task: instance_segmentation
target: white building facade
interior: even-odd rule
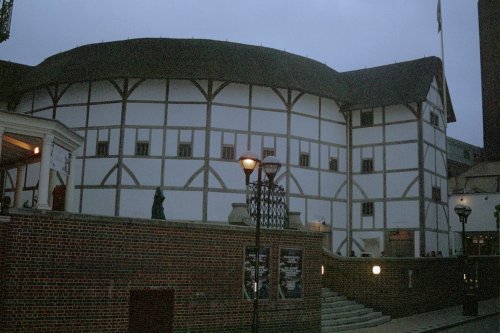
[[[331,251],[344,253],[360,253],[413,256],[432,251],[450,252],[449,218],[447,198],[446,123],[454,120],[452,107],[447,120],[443,111],[440,84],[439,59],[430,58],[354,72],[339,73],[312,60],[266,48],[214,41],[155,39],[142,39],[84,46],[49,58],[4,94],[11,112],[58,120],[86,139],[76,155],[74,208],[81,213],[149,218],[155,189],[159,186],[165,194],[165,213],[168,220],[176,220],[226,223],[233,202],[245,202],[245,181],[237,158],[248,149],[260,156],[274,155],[284,164],[275,180],[286,189],[289,211],[300,211],[302,223],[326,222],[331,233]],[[39,164],[33,163],[26,168],[22,197],[30,202],[36,196]],[[15,190],[16,169],[6,170],[4,190],[8,196]],[[411,87],[409,95],[396,90],[401,84]],[[370,89],[373,82],[392,80],[375,89]],[[52,181],[53,186],[64,183],[63,176]],[[393,72],[401,73],[396,81],[389,79]],[[167,53],[160,57],[149,49]]]

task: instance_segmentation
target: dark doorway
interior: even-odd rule
[[[159,290],[130,290],[129,315],[129,333],[141,332],[146,333],[168,333],[172,332],[173,324],[174,294],[174,290],[157,289]]]
[[[391,231],[387,233],[385,239],[386,239],[384,251],[386,256],[395,257],[414,257],[414,232],[406,230],[398,230],[396,231]]]
[[[66,189],[65,185],[56,185],[52,193],[53,197],[53,199],[52,210],[57,211],[64,211],[65,205],[65,195]]]

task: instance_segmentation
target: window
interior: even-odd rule
[[[101,157],[103,157],[108,156],[109,152],[109,142],[107,141],[98,141],[97,144],[96,152],[96,156]]]
[[[336,158],[330,158],[329,163],[329,170],[332,171],[338,171],[338,162]]]
[[[372,126],[373,124],[373,111],[362,111],[361,114],[361,126]]]
[[[138,141],[137,143],[136,141],[135,154],[137,156],[148,156],[149,154],[149,142],[145,141]]]
[[[374,214],[374,206],[373,202],[363,202],[362,205],[362,216],[373,216]]]
[[[430,121],[431,125],[435,127],[439,127],[439,117],[436,113],[432,112],[430,114]]]
[[[222,148],[222,159],[229,160],[234,160],[235,158],[235,150],[234,146],[228,145],[224,145]]]
[[[307,153],[301,153],[299,159],[299,165],[304,167],[308,167],[309,165],[309,154]]]
[[[272,148],[264,148],[262,153],[262,157],[263,159],[269,156],[275,156],[275,150]]]
[[[188,158],[192,157],[192,147],[191,143],[180,143],[178,147],[178,157],[188,157]]]
[[[432,197],[433,201],[440,202],[441,202],[441,189],[438,187],[434,187],[433,185],[432,190]]]
[[[362,162],[362,172],[365,173],[369,173],[373,172],[373,159],[363,159]]]

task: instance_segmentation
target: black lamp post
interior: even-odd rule
[[[259,271],[260,249],[261,200],[262,186],[262,169],[263,167],[270,184],[271,185],[275,176],[281,167],[281,164],[275,156],[267,156],[262,162],[253,152],[245,152],[239,159],[241,165],[246,176],[246,185],[248,186],[250,182],[250,176],[255,168],[258,168],[257,191],[257,195],[256,202],[257,206],[256,221],[255,246],[255,256],[254,293],[254,305],[252,327],[252,332],[259,333],[259,311],[258,307],[259,297]]]
[[[466,246],[465,229],[465,225],[467,222],[468,217],[471,213],[471,207],[467,206],[461,204],[457,204],[454,209],[455,213],[459,216],[460,222],[461,224],[462,222],[462,253],[465,257],[466,253]]]

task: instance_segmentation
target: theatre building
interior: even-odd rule
[[[166,198],[164,205],[167,220],[227,223],[232,203],[245,202],[245,181],[237,158],[249,149],[261,158],[273,154],[283,163],[275,181],[285,188],[288,211],[298,211],[303,224],[327,233],[328,248],[334,252],[374,255],[416,256],[432,251],[448,254],[450,248],[446,150],[446,124],[455,120],[449,94],[447,115],[443,109],[441,61],[432,57],[341,73],[312,59],[269,48],[210,40],[150,38],[85,45],[50,57],[35,67],[0,61],[0,83],[2,149],[1,164],[3,196],[11,197],[11,206],[47,209],[54,206],[54,188],[66,184],[64,209],[87,214],[150,218],[155,188],[160,187]],[[68,172],[50,166],[50,152],[68,162]],[[13,150],[29,152],[23,163],[10,161]],[[25,122],[47,131],[27,133],[20,130]],[[40,147],[39,158],[30,151]]]

